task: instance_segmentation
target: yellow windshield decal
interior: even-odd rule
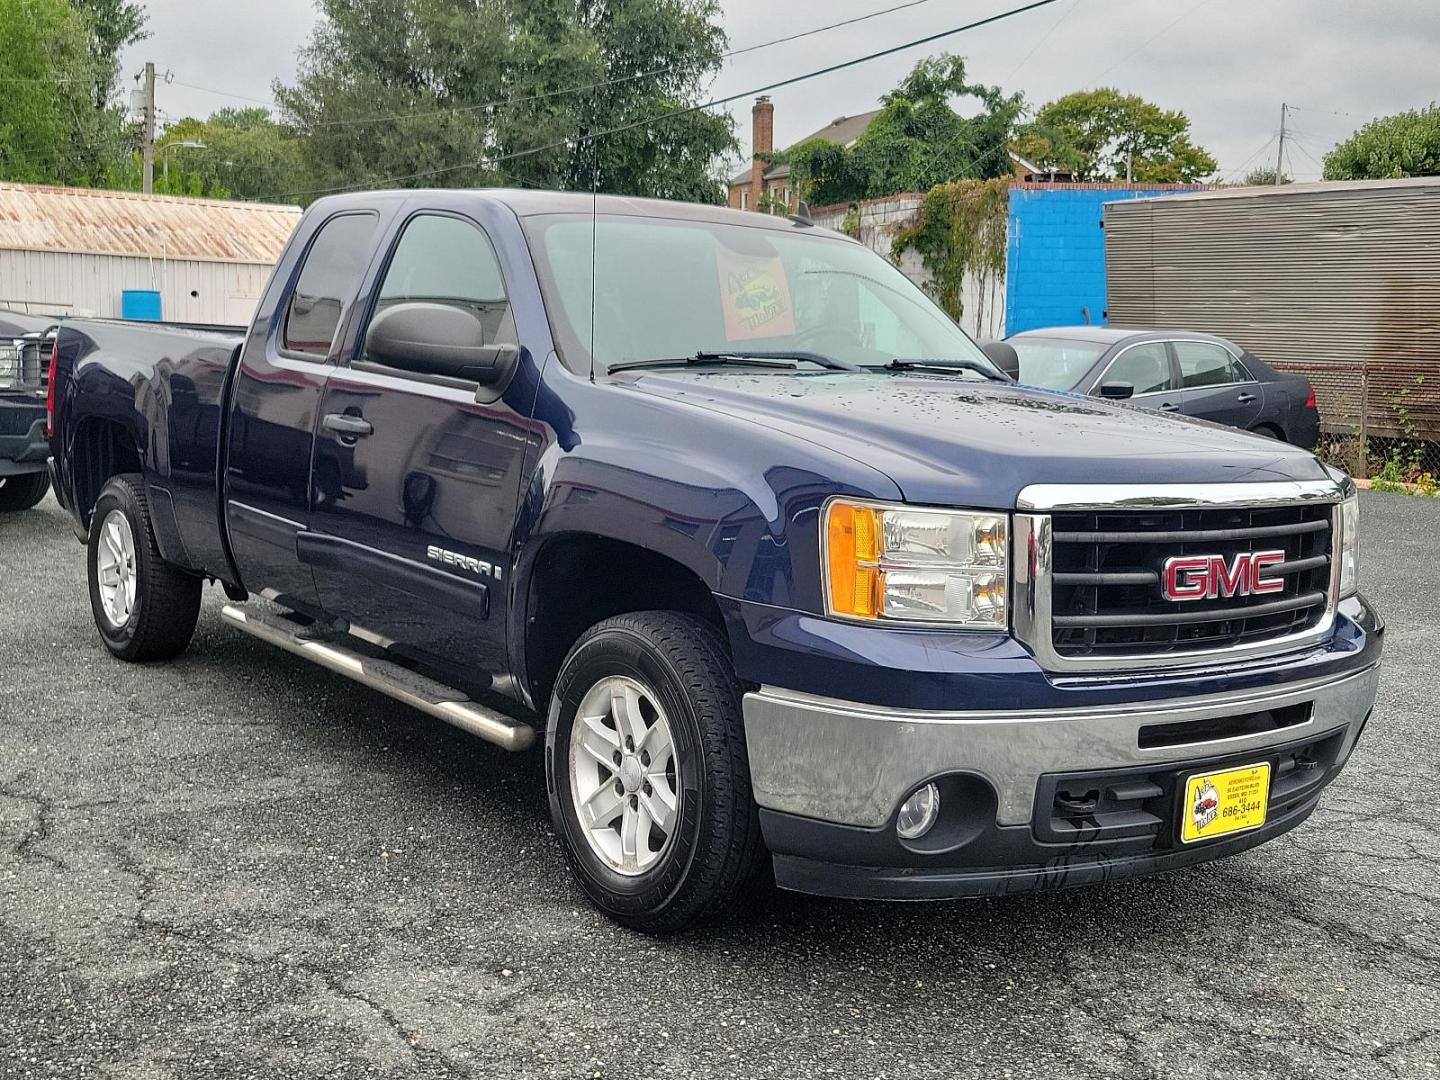
[[[795,331],[794,315],[789,288],[782,261],[778,256],[762,257],[746,256],[722,250],[718,254],[718,267],[721,286],[727,340],[734,341],[793,335]]]

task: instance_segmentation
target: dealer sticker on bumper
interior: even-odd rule
[[[1265,824],[1271,769],[1268,761],[1243,767],[1217,772],[1194,774],[1187,778],[1181,814],[1180,840],[1189,843],[1257,828]]]

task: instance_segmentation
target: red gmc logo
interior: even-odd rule
[[[1285,586],[1282,578],[1261,578],[1262,573],[1270,567],[1285,562],[1284,551],[1273,550],[1238,554],[1230,562],[1220,555],[1177,556],[1169,558],[1164,562],[1161,575],[1161,588],[1164,596],[1173,601],[1189,601],[1281,592]]]

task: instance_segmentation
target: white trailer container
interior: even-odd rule
[[[272,268],[300,215],[297,207],[121,192],[0,183],[0,308],[48,314],[80,314],[119,318],[123,291],[148,290],[159,292],[165,320],[223,324],[248,324]]]

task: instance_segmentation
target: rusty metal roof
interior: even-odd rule
[[[42,251],[269,265],[275,263],[301,215],[298,207],[27,184],[0,183],[0,250]]]

